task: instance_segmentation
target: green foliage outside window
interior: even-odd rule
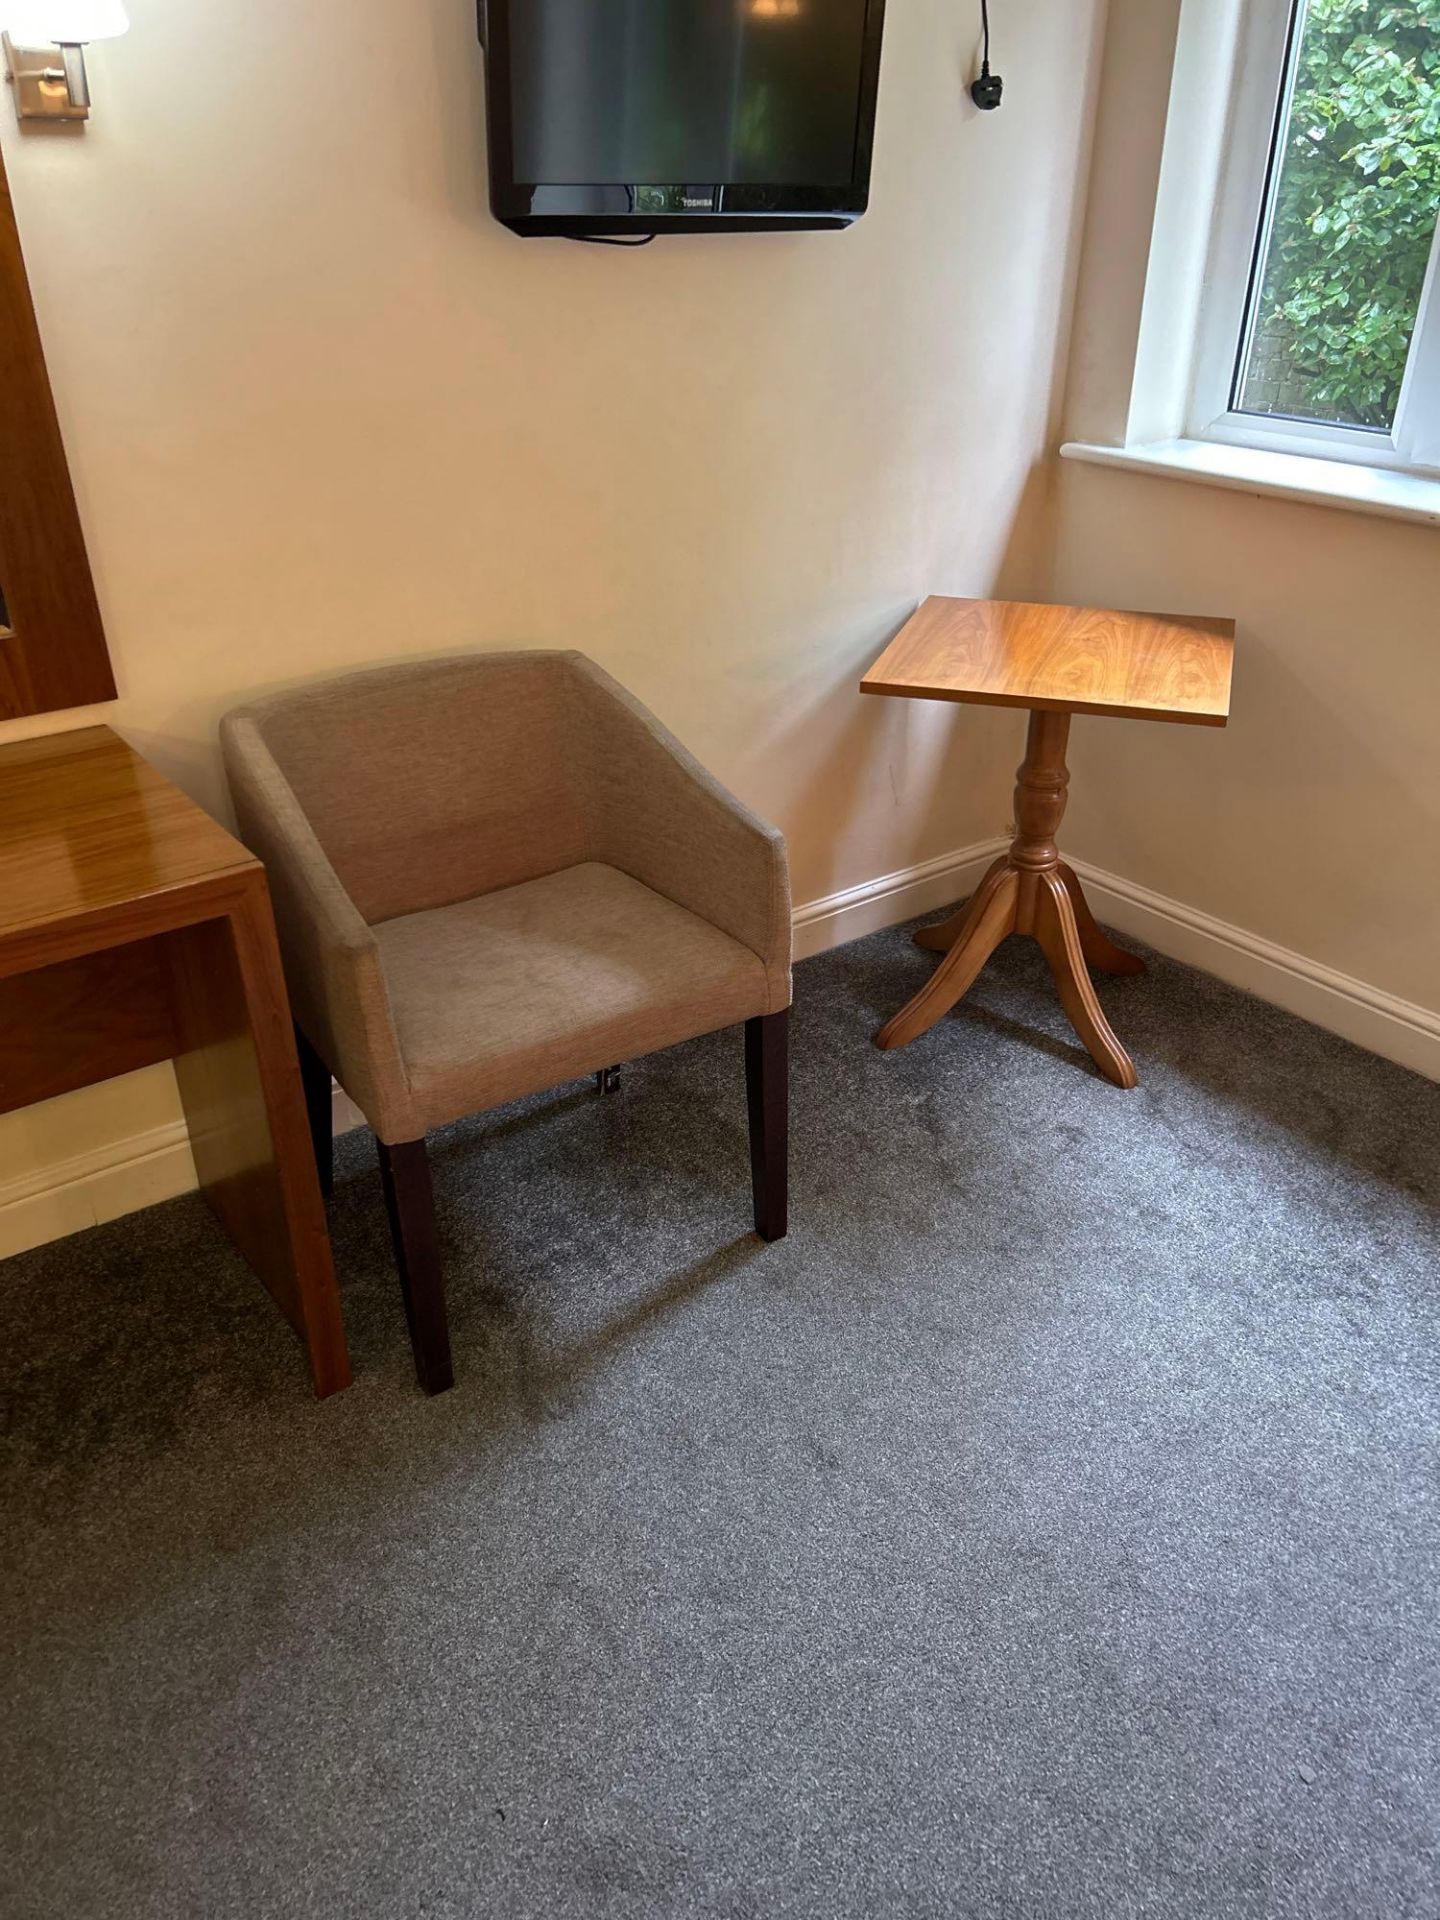
[[[1392,425],[1440,208],[1440,0],[1309,0],[1277,193],[1271,243],[1262,281],[1254,339],[1241,402],[1247,409],[1384,429]]]

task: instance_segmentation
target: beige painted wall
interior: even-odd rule
[[[897,0],[888,26],[873,211],[849,234],[672,239],[637,253],[510,237],[486,213],[480,66],[471,0],[310,0],[311,5],[136,2],[129,36],[94,49],[96,119],[80,139],[4,132],[5,151],[122,690],[116,723],[207,802],[220,799],[212,741],[218,714],[246,693],[372,661],[472,645],[580,644],[655,706],[723,777],[787,828],[801,900],[943,851],[994,826],[992,769],[1012,757],[1003,723],[857,700],[857,674],[924,591],[1038,586],[1044,541],[1027,487],[1046,450],[1076,210],[1097,4],[1014,7],[1006,57],[1026,78],[1001,116],[975,114],[963,87],[973,22],[952,0]]]
[[[1239,620],[1233,718],[1225,733],[1090,721],[1075,724],[1069,843],[1076,855],[1426,1009],[1440,1011],[1440,774],[1440,533],[1433,529],[1148,476],[1062,463],[1056,481],[1052,592],[1059,599],[1234,615]],[[1118,442],[1123,436],[1174,35],[1174,0],[1112,0],[1066,409],[1066,437]]]
[[[41,324],[122,692],[107,718],[208,805],[223,806],[213,741],[219,713],[252,692],[362,664],[468,646],[581,645],[632,687],[736,790],[786,828],[802,902],[991,835],[1005,822],[1016,729],[1009,717],[860,700],[857,676],[925,591],[1037,593],[1046,572],[1045,490],[1102,0],[1012,0],[1005,23],[1006,109],[982,119],[965,94],[975,21],[955,0],[890,0],[872,212],[849,234],[675,239],[637,253],[512,238],[486,214],[481,79],[472,0],[131,1],[131,33],[91,51],[95,117],[82,135],[26,134],[0,122]],[[28,1152],[17,1118],[0,1126],[0,1168]],[[85,719],[80,714],[0,727],[0,739]]]
[[[1434,728],[1440,711],[1440,536],[1430,529],[1152,478],[1066,465],[1060,483],[1055,589],[1063,598],[1234,613],[1239,620],[1232,722],[1226,732],[1076,722],[1069,843],[1078,856],[1432,1012],[1440,1011],[1440,761]]]

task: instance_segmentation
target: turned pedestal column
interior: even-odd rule
[[[1015,792],[1015,836],[1008,851],[992,865],[967,905],[949,920],[916,933],[917,944],[945,955],[929,983],[874,1036],[881,1049],[901,1048],[928,1030],[965,994],[996,947],[1012,933],[1034,938],[1046,956],[1063,1007],[1102,1075],[1120,1087],[1135,1087],[1137,1072],[1101,1009],[1088,969],[1111,975],[1143,974],[1144,962],[1115,945],[1094,921],[1074,872],[1061,858],[1056,838],[1068,797],[1067,748],[1072,712],[1221,725],[1227,719],[1234,629],[1230,621],[1120,613],[1102,610],[932,598],[923,605],[862,682],[863,692],[1030,708],[1027,748]]]
[[[1138,1084],[1134,1066],[1106,1019],[1087,971],[1087,963],[1110,975],[1143,973],[1145,962],[1115,945],[1095,923],[1073,871],[1060,859],[1056,836],[1065,808],[1069,778],[1064,757],[1070,724],[1069,713],[1043,710],[1031,713],[1025,759],[1018,771],[1015,802],[1016,835],[1008,851],[992,865],[967,905],[947,922],[917,931],[916,943],[946,955],[927,985],[875,1037],[882,1050],[902,1047],[925,1031],[963,996],[999,943],[1013,933],[1033,937],[1044,951],[1064,1009],[1104,1077],[1125,1088]]]

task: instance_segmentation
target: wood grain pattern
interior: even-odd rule
[[[928,598],[861,681],[865,693],[1224,726],[1229,715],[1234,627],[1231,620],[935,597]]]
[[[291,1020],[263,870],[256,863],[246,873],[232,912],[188,928],[174,943],[176,1012],[180,1049],[174,1062],[202,1194],[308,1348],[318,1394],[349,1384],[350,1372],[325,1216],[312,1150]]]
[[[1061,859],[1056,838],[1069,794],[1066,749],[1073,712],[1223,726],[1229,717],[1234,623],[1225,619],[934,597],[926,600],[862,680],[862,692],[1028,708],[1030,717],[1025,758],[1018,772],[1014,800],[1015,836],[1006,855],[992,865],[968,905],[944,924],[919,930],[916,943],[944,955],[931,979],[874,1037],[883,1050],[904,1046],[927,1030],[964,995],[997,945],[1013,933],[1035,938],[1047,958],[1062,1004],[1101,1073],[1121,1088],[1137,1085],[1134,1066],[1104,1017],[1088,967],[1116,976],[1144,972],[1144,962],[1115,945],[1096,923],[1074,873]]]
[[[8,184],[0,159],[0,488],[0,580],[10,616],[10,628],[0,630],[0,720],[113,699],[116,689],[37,326]]]
[[[242,846],[107,729],[95,728],[0,747],[0,1021],[0,1107],[83,1085],[168,1055],[174,1058],[202,1192],[307,1345],[316,1392],[333,1392],[351,1377],[264,870]],[[28,1022],[22,1034],[8,1028],[11,1016]]]
[[[178,1046],[173,1000],[169,989],[167,935],[158,936],[0,978],[0,1114],[173,1058]]]
[[[33,927],[52,931],[79,918],[123,931],[144,918],[145,904],[178,889],[228,883],[239,871],[259,865],[240,843],[107,727],[94,727],[6,744],[0,753],[0,942]]]

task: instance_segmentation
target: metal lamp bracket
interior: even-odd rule
[[[7,32],[2,39],[8,68],[7,78],[13,88],[17,115],[21,120],[84,121],[89,117],[90,103],[83,48],[77,45],[33,49],[14,46]]]

